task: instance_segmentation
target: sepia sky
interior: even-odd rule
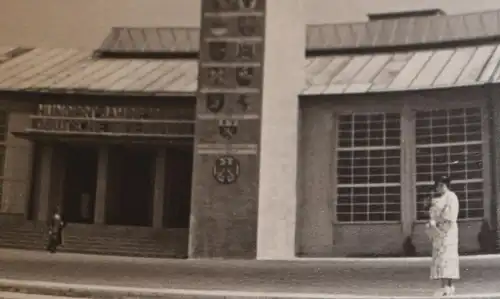
[[[83,48],[92,49],[98,46],[113,26],[199,26],[200,0],[0,0],[0,45],[15,45],[45,47]],[[305,18],[308,24],[365,21],[367,13],[393,11],[426,8],[441,8],[449,14],[453,14],[495,9],[500,9],[500,0],[303,0]]]

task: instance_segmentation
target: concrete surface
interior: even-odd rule
[[[84,298],[70,297],[58,296],[54,296],[35,294],[26,294],[11,292],[0,292],[0,299],[71,299],[82,299]]]
[[[265,297],[316,297],[331,298],[365,296],[430,296],[438,285],[428,280],[428,258],[406,259],[337,259],[277,261],[180,260],[171,260],[67,254],[59,254],[51,255],[45,252],[6,250],[0,250],[0,290],[21,290],[32,287],[36,288],[73,290],[72,296],[85,295],[94,290],[101,293],[118,292],[133,294],[137,292],[156,294],[165,294],[169,292],[179,292],[185,294],[190,292],[207,294],[211,292],[213,296],[232,295],[249,296],[250,292],[260,295],[270,291]],[[476,257],[463,257],[461,263],[462,278],[457,284],[457,294],[465,296],[472,294],[490,297],[498,293],[500,298],[500,287],[497,283],[500,275],[500,255]],[[11,289],[8,288],[9,284],[18,284]]]

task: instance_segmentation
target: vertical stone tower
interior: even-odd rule
[[[298,95],[304,85],[305,43],[305,26],[301,4],[302,0],[202,0],[202,20],[200,46],[200,59],[192,201],[189,255],[193,258],[243,258],[276,259],[293,257],[295,253],[296,212],[297,200],[297,156],[299,116]]]

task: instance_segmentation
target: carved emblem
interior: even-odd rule
[[[236,57],[241,60],[252,60],[255,58],[256,54],[256,44],[250,43],[239,43],[241,44],[237,44],[236,51]]]
[[[257,0],[239,0],[239,8],[242,9],[255,9],[257,4]]]
[[[212,0],[212,6],[214,10],[228,10],[247,9],[255,9],[257,5],[258,1],[259,0]]]
[[[233,120],[225,119],[223,120],[219,120],[218,127],[219,125],[219,134],[224,138],[228,140],[232,139],[233,136],[237,134],[238,130],[238,120]]]
[[[214,10],[232,10],[237,9],[238,5],[238,0],[212,0],[212,6]]]
[[[225,59],[227,52],[227,43],[225,42],[210,42],[212,43],[208,43],[208,47],[209,55],[210,59],[216,61],[221,61]]]
[[[238,18],[238,29],[241,35],[246,36],[253,36],[258,32],[259,22],[258,18],[254,16],[242,16]]]
[[[224,20],[220,19],[216,19],[212,21],[210,30],[213,36],[220,37],[228,34],[229,31],[227,23]]]
[[[215,179],[219,184],[232,184],[237,181],[240,174],[240,164],[238,160],[232,156],[221,156],[223,157],[218,157],[215,161],[212,171]]]
[[[213,113],[217,113],[221,111],[225,103],[224,94],[207,94],[206,97],[206,106],[207,110]]]
[[[224,68],[217,67],[207,68],[207,78],[210,85],[217,86],[225,85],[226,81],[226,69]]]
[[[244,112],[247,112],[249,110],[248,95],[239,95],[237,102],[237,104],[242,108],[240,109]]]
[[[251,85],[254,78],[254,68],[250,67],[240,67],[236,69],[236,80],[239,86],[249,86]]]

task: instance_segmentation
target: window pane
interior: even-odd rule
[[[400,147],[401,133],[400,113],[367,113],[365,114],[357,114],[343,115],[339,117],[339,129],[337,149],[338,162],[337,167],[337,220],[344,222],[369,221],[400,221],[400,210],[401,192],[400,188],[401,172],[401,151]]]
[[[452,180],[451,188],[458,196],[460,203],[459,218],[470,218],[483,217],[483,169],[482,152],[483,148],[482,137],[482,112],[480,108],[454,109],[445,109],[429,111],[420,111],[416,113],[416,126],[415,131],[417,144],[416,155],[417,201],[417,219],[424,219],[428,218],[425,199],[437,195],[432,193],[432,185],[435,177],[443,175],[449,176]]]

